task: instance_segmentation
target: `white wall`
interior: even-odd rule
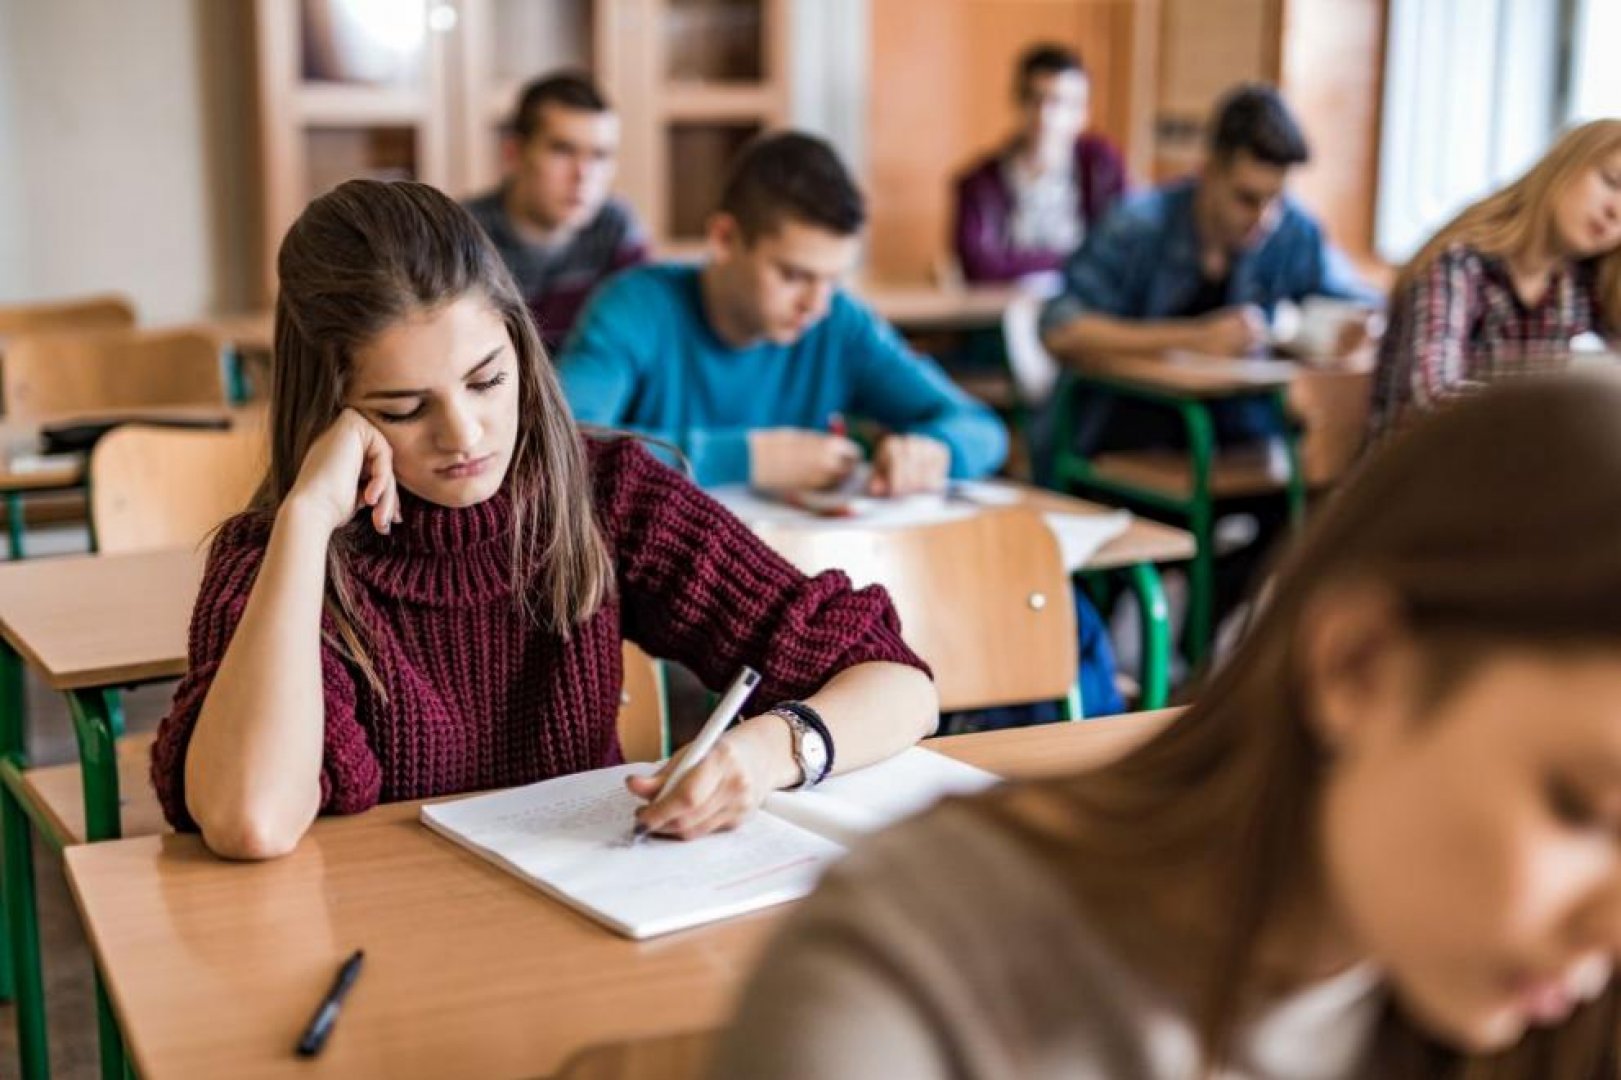
[[[173,322],[235,305],[240,295],[239,255],[224,249],[215,221],[244,215],[216,210],[210,193],[226,170],[207,157],[222,128],[216,103],[204,99],[205,74],[218,68],[206,45],[218,19],[205,10],[209,0],[0,0],[0,303],[118,289],[134,298],[143,323]]]
[[[16,32],[12,28],[11,10],[17,0],[0,0],[0,299],[21,295],[25,287],[24,255],[25,247],[25,217],[23,213],[19,170],[9,164],[15,140],[15,122],[10,80],[7,76],[11,44]]]

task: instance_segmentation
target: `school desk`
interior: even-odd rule
[[[261,864],[226,863],[208,854],[196,836],[166,835],[75,847],[67,851],[68,876],[138,1073],[147,1080],[189,1077],[507,1077],[547,1075],[578,1051],[600,1043],[713,1028],[723,1023],[756,954],[787,909],[780,908],[641,943],[623,939],[421,826],[415,802],[384,806],[354,817],[320,819],[291,856]],[[1110,759],[1164,727],[1172,713],[1159,713],[954,737],[931,743],[938,750],[1010,777],[1070,771]],[[293,1045],[344,956],[357,947],[366,950],[366,966],[321,1057],[295,1058]]]
[[[120,835],[117,738],[122,729],[121,688],[180,675],[184,669],[190,609],[201,579],[202,559],[189,550],[146,554],[55,558],[0,564],[0,827],[3,831],[5,916],[23,1077],[41,1076],[45,1071],[45,1028],[32,862],[32,826],[56,848],[77,839],[102,840]],[[63,835],[64,825],[32,786],[27,754],[23,667],[25,663],[47,686],[68,696],[82,770],[83,814],[81,835]],[[104,1037],[104,1054],[117,1048]]]
[[[1199,661],[1208,649],[1214,632],[1214,547],[1215,503],[1219,498],[1281,492],[1286,496],[1292,519],[1298,522],[1304,515],[1306,488],[1296,434],[1287,405],[1288,388],[1302,367],[1287,361],[1235,359],[1170,352],[1164,356],[1100,356],[1089,359],[1080,370],[1065,372],[1058,385],[1058,426],[1052,472],[1058,486],[1084,485],[1086,489],[1118,495],[1183,517],[1193,534],[1198,552],[1190,565],[1189,614],[1191,660]],[[1074,451],[1073,425],[1080,397],[1087,392],[1103,391],[1165,407],[1180,416],[1187,432],[1188,452],[1150,452],[1107,454],[1090,459]],[[1281,437],[1268,448],[1217,455],[1210,404],[1239,398],[1259,398],[1274,411]]]
[[[871,284],[856,284],[854,291],[880,316],[905,335],[999,329],[1004,312],[1023,293],[1015,286],[942,287],[922,285]]]

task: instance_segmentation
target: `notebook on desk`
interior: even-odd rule
[[[648,938],[799,899],[811,891],[822,872],[862,835],[922,810],[943,796],[978,791],[997,783],[995,775],[916,746],[884,762],[831,779],[810,792],[774,792],[758,812],[736,830],[687,842],[650,837],[635,845],[627,844],[633,812],[641,803],[623,787],[625,776],[652,771],[646,763],[582,773],[486,795],[422,806],[421,821],[431,829],[629,938]]]

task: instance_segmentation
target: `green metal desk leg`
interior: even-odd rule
[[[5,910],[13,971],[20,1074],[23,1080],[45,1080],[50,1072],[44,1006],[44,993],[39,951],[32,851],[31,823],[10,784],[0,784],[0,826],[3,830]]]
[[[229,404],[240,405],[247,403],[249,396],[249,388],[244,359],[241,350],[233,344],[222,350],[222,360],[227,388]]]
[[[27,719],[24,669],[19,656],[9,647],[0,641],[0,757],[14,762],[20,770],[27,762]],[[12,1001],[14,991],[9,924],[5,923],[4,907],[0,905],[0,1001]]]
[[[1204,402],[1182,400],[1177,406],[1186,427],[1192,472],[1192,489],[1187,510],[1189,527],[1195,538],[1196,552],[1189,570],[1189,587],[1188,654],[1191,665],[1196,668],[1203,662],[1213,642],[1215,613],[1214,505],[1211,489],[1211,479],[1215,453],[1213,423]]]
[[[26,557],[25,548],[25,526],[22,494],[14,491],[7,492],[5,497],[6,503],[9,551],[9,555],[12,560],[20,560]]]
[[[0,828],[3,832],[3,860],[8,978],[15,1002],[20,1072],[24,1080],[42,1080],[49,1072],[43,984],[39,953],[30,821],[10,783],[0,783]],[[23,669],[20,658],[11,647],[0,640],[0,706],[0,750],[9,774],[18,775],[26,764],[26,714],[24,706]]]
[[[1139,563],[1129,569],[1131,584],[1139,605],[1141,620],[1141,707],[1146,710],[1164,708],[1169,698],[1169,672],[1171,645],[1169,609],[1157,569],[1152,563]]]
[[[122,708],[118,691],[109,689],[74,691],[68,697],[78,739],[83,780],[86,838],[90,842],[117,839],[121,831],[115,731],[122,728]],[[97,1011],[101,1065],[103,1080],[124,1080],[126,1065],[123,1042],[99,969],[96,974]]]
[[[1078,676],[1076,681],[1069,689],[1061,704],[1061,719],[1066,722],[1071,722],[1085,719],[1085,712],[1080,681]]]

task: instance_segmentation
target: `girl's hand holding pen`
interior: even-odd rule
[[[766,715],[752,718],[726,734],[704,758],[671,785],[667,781],[685,753],[675,755],[651,776],[627,778],[626,785],[634,795],[650,801],[636,813],[636,825],[650,833],[687,840],[736,827],[761,805],[768,793],[796,782],[798,774],[793,759],[791,736],[786,724],[776,716]]]

